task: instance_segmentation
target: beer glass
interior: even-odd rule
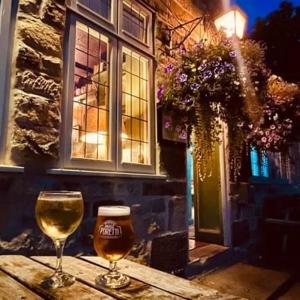
[[[118,272],[116,267],[117,261],[125,256],[129,252],[132,247],[134,239],[133,228],[130,213],[130,208],[126,206],[103,206],[98,208],[98,214],[94,234],[94,247],[98,255],[109,261],[109,272],[96,278],[96,284],[112,288],[119,288],[127,286],[130,282],[130,278],[125,275]]]
[[[57,288],[72,285],[75,281],[75,277],[62,271],[62,258],[64,246],[67,237],[75,231],[81,222],[83,215],[83,201],[81,192],[61,191],[43,191],[39,194],[35,209],[37,222],[41,230],[52,239],[55,246],[57,259],[55,272],[49,277],[47,277],[43,280],[42,285],[49,288]]]

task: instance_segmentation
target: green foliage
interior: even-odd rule
[[[264,63],[264,49],[260,44],[252,41],[233,42],[229,40],[222,39],[216,44],[197,43],[190,49],[181,48],[174,55],[166,66],[160,72],[162,76],[160,80],[161,84],[158,91],[158,97],[163,108],[168,111],[174,111],[186,126],[188,133],[194,131],[195,156],[201,172],[200,178],[206,178],[211,172],[208,168],[208,163],[217,141],[219,141],[222,121],[227,124],[230,141],[230,152],[232,161],[236,162],[241,153],[242,146],[248,132],[253,124],[257,123],[262,113],[260,99],[266,93],[265,89],[268,73]],[[239,169],[234,163],[237,177]]]

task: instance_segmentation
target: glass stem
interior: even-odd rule
[[[55,247],[56,251],[57,260],[56,261],[56,268],[55,273],[57,274],[61,274],[62,272],[62,259],[63,251],[65,243],[65,240],[61,240],[57,239],[58,240],[54,240]]]
[[[117,272],[116,263],[117,265],[116,261],[110,261],[109,264],[109,273],[116,273]]]

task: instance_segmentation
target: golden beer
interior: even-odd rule
[[[36,216],[37,222],[42,231],[47,235],[53,239],[65,239],[76,230],[80,223],[82,219],[83,215],[83,201],[80,199],[68,199],[64,198],[54,199],[47,199],[39,198],[36,205]]]
[[[56,288],[70,286],[75,282],[75,277],[62,271],[62,258],[64,246],[67,237],[75,231],[79,225],[83,217],[83,201],[81,192],[75,191],[41,191],[36,204],[35,210],[37,223],[42,231],[53,240],[56,250],[57,259],[55,272],[50,276],[43,279],[42,283],[42,287],[55,289]]]
[[[130,283],[130,279],[126,276],[116,271],[116,261],[124,257],[129,252],[132,247],[134,240],[133,228],[130,213],[130,208],[125,206],[104,206],[98,208],[98,214],[94,234],[94,247],[97,254],[110,262],[110,269],[107,274],[97,277],[96,282],[98,284],[113,288],[118,288],[126,286]]]

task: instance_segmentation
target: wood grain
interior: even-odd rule
[[[145,283],[159,288],[174,294],[180,297],[187,299],[200,299],[203,297],[209,299],[206,297],[214,297],[218,295],[217,291],[213,289],[199,285],[187,280],[149,267],[124,259],[117,262],[121,272],[131,277],[144,282]],[[86,256],[81,258],[83,259],[103,267],[108,267],[108,262],[104,259],[100,257],[90,257]]]
[[[45,276],[48,276],[54,271],[49,268],[26,257],[18,255],[4,255],[0,257],[0,268],[8,274],[36,293],[47,299],[64,299],[62,300],[72,299],[72,300],[76,299],[76,295],[80,295],[80,300],[101,299],[106,300],[113,299],[113,298],[99,291],[81,283],[77,281],[72,286],[64,288],[52,290],[53,289],[45,289],[40,285],[41,281]]]
[[[107,269],[88,262],[77,258],[65,256],[63,259],[63,267],[65,271],[73,275],[80,281],[93,287],[97,288],[103,292],[115,298],[124,300],[133,299],[144,299],[151,300],[149,299],[157,300],[155,299],[163,300],[168,299],[172,300],[183,299],[183,297],[177,296],[169,292],[164,291],[140,281],[133,279],[131,280],[131,284],[127,287],[120,289],[110,289],[102,287],[96,286],[95,281],[96,276],[106,273]],[[46,257],[38,256],[36,257],[32,257],[32,259],[47,265],[51,267],[55,266],[55,257]]]
[[[0,272],[0,296],[1,300],[21,299],[24,300],[38,300],[42,299],[40,296],[34,293],[14,279],[8,275],[1,271]]]

